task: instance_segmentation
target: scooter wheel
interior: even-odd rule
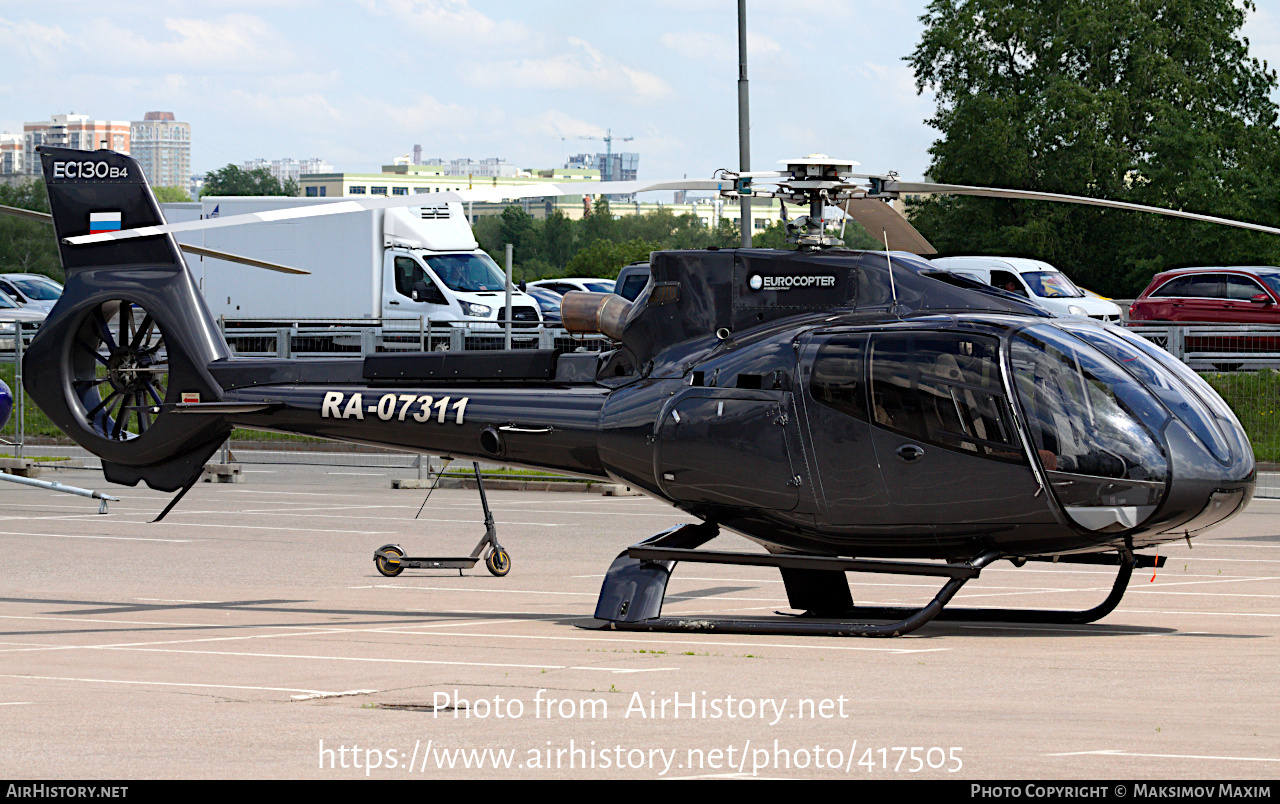
[[[500,547],[489,552],[485,558],[485,565],[488,571],[494,576],[501,577],[507,575],[510,570],[511,564],[511,560],[509,555],[504,549]]]
[[[404,567],[398,560],[390,559],[383,556],[375,554],[374,561],[377,570],[383,575],[389,577],[394,577],[403,572]],[[403,557],[405,554],[403,550],[395,545],[385,545],[377,552],[387,554],[393,554],[398,557]]]

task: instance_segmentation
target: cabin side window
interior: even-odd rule
[[[865,336],[834,337],[820,347],[815,358],[810,385],[810,393],[817,402],[861,421],[867,421],[867,412],[864,368]]]
[[[871,412],[873,424],[923,442],[992,459],[1027,463],[1015,431],[1001,381],[998,340],[963,333],[907,332],[878,335],[871,341]]]

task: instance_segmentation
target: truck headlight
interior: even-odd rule
[[[460,303],[463,314],[468,316],[488,318],[492,312],[492,308],[484,305],[462,301]]]
[[[1068,305],[1068,312],[1070,315],[1087,317],[1088,313],[1085,309],[1077,305]]]

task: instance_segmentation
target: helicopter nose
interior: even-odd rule
[[[1175,418],[1166,429],[1171,481],[1165,503],[1156,519],[1147,523],[1146,532],[1155,534],[1145,542],[1152,543],[1185,537],[1189,538],[1222,523],[1244,509],[1252,497],[1256,483],[1256,469],[1251,446],[1243,429],[1235,419],[1228,421],[1215,417],[1215,422],[1229,448],[1222,460],[1199,439],[1183,421]]]
[[[1055,326],[1032,325],[1013,338],[1010,359],[1033,438],[1059,503],[1073,522],[1105,539],[1121,536],[1138,548],[1194,535],[1242,510],[1252,496],[1256,475],[1251,446],[1237,418],[1214,390],[1187,366],[1139,337],[1111,328],[1062,321]]]

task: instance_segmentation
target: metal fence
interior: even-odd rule
[[[1198,325],[1145,323],[1128,329],[1172,353],[1202,375],[1234,410],[1250,436],[1259,466],[1258,497],[1280,497],[1280,326],[1252,325]],[[402,351],[504,349],[506,334],[499,324],[479,323],[460,326],[408,318],[376,320],[297,320],[286,326],[264,326],[260,320],[221,320],[225,336],[237,356],[318,358]],[[425,472],[430,460],[413,453],[268,433],[238,431],[223,452],[223,460],[249,464],[284,464],[391,469],[404,471],[407,478]],[[11,421],[0,434],[0,452],[19,457],[53,456],[67,458],[92,469],[101,466],[95,456],[57,436],[41,413],[26,403],[20,381],[22,347],[35,335],[37,325],[22,325],[22,339],[16,338],[14,324],[0,324],[0,372],[14,392],[15,406]],[[566,351],[601,351],[612,347],[603,336],[582,337],[540,326],[512,328],[512,348],[556,348]]]

